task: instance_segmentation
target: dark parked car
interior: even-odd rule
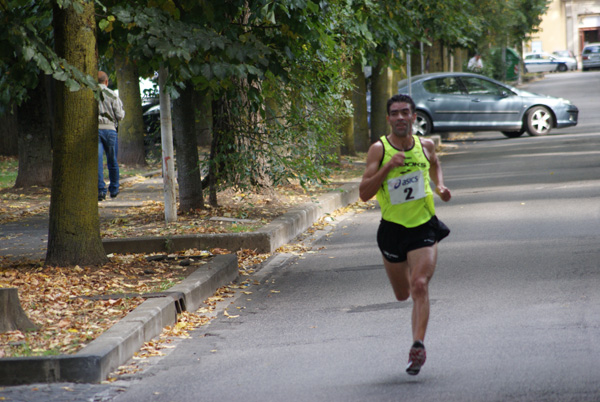
[[[415,123],[415,134],[427,135],[433,132],[480,131],[500,131],[506,136],[511,138],[520,136],[526,131],[533,136],[546,135],[554,128],[562,128],[577,125],[578,108],[569,101],[564,99],[527,92],[477,74],[465,73],[433,73],[414,76],[411,80],[412,95],[417,108],[417,119]],[[398,93],[409,94],[408,80],[403,80],[398,83]]]

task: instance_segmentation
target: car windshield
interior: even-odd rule
[[[561,57],[572,57],[568,51],[558,51],[554,52],[554,55]]]

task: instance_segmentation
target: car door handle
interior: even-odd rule
[[[481,100],[477,98],[470,100],[473,102],[481,102]]]
[[[427,101],[430,102],[434,102],[438,100],[434,97],[430,97],[432,98],[428,98]]]

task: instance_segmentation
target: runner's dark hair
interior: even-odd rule
[[[411,108],[411,112],[414,113],[416,109],[416,106],[413,100],[410,96],[403,94],[397,94],[393,96],[387,101],[387,114],[389,115],[390,108],[393,103],[397,103],[402,102],[407,103],[409,104]]]

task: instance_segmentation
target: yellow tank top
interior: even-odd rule
[[[391,170],[376,195],[382,211],[382,218],[387,221],[397,223],[409,228],[418,226],[430,220],[435,214],[435,209],[432,190],[430,184],[429,168],[430,164],[425,154],[420,140],[417,136],[413,136],[414,142],[413,148],[404,152],[406,157],[404,166],[397,167]],[[386,137],[382,136],[380,140],[384,147],[384,154],[380,166],[382,166],[390,160],[392,156],[400,151],[390,144]]]

